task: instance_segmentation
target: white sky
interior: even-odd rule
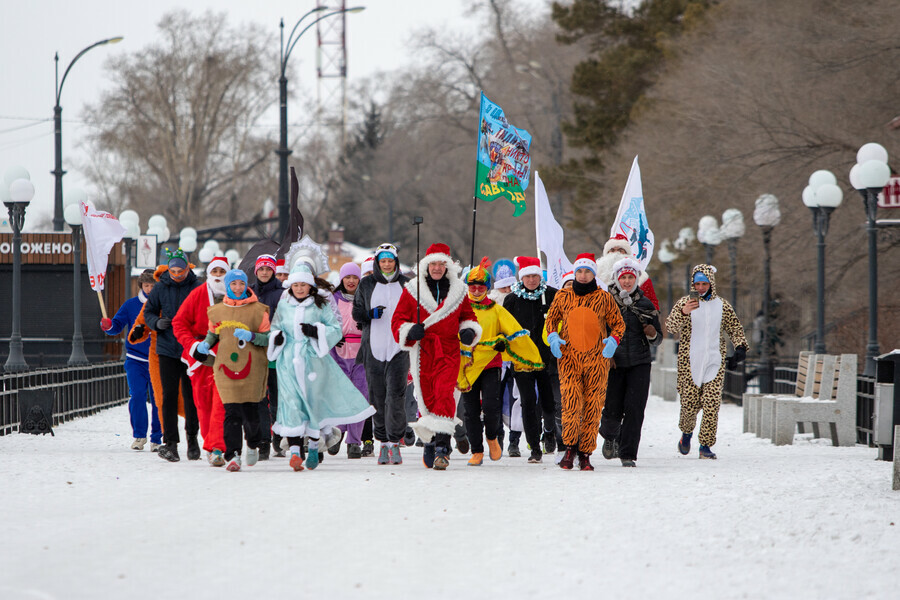
[[[52,119],[54,102],[54,52],[60,52],[60,79],[67,65],[81,49],[99,40],[120,35],[125,38],[121,44],[97,47],[82,57],[71,70],[63,88],[61,103],[63,110],[63,168],[69,172],[63,179],[64,190],[87,186],[87,180],[73,167],[85,129],[78,123],[84,104],[96,100],[109,83],[102,70],[106,58],[117,52],[133,52],[151,44],[157,33],[156,24],[163,14],[176,8],[186,8],[196,15],[208,9],[228,12],[230,25],[252,21],[272,29],[273,87],[277,86],[278,22],[283,16],[288,32],[299,17],[315,6],[315,0],[193,0],[189,2],[118,0],[23,0],[3,3],[0,15],[4,26],[0,41],[0,151],[0,174],[13,164],[28,168],[37,193],[27,213],[33,217],[39,213],[52,216],[54,155]],[[409,62],[407,42],[416,31],[430,26],[461,30],[473,25],[464,15],[467,3],[463,0],[358,0],[347,5],[366,5],[366,11],[347,16],[348,82],[381,71],[391,71]],[[315,83],[315,27],[307,32],[296,47],[290,61],[300,81],[290,81],[289,122],[295,122],[301,105],[295,86],[302,85],[313,94]],[[516,0],[526,11],[546,6],[545,0]],[[26,217],[26,229],[33,220]]]

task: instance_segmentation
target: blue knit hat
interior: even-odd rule
[[[224,281],[226,289],[226,295],[233,300],[240,300],[245,298],[249,295],[245,286],[243,293],[239,296],[235,296],[230,288],[230,284],[234,281],[239,280],[244,282],[246,286],[248,279],[247,275],[241,269],[232,269],[224,276]]]

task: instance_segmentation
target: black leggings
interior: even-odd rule
[[[163,439],[166,444],[173,443],[177,444],[180,440],[178,430],[178,400],[179,382],[184,400],[185,432],[188,437],[197,436],[199,429],[199,422],[193,398],[191,383],[186,371],[187,367],[181,360],[162,355],[158,355],[163,397],[162,411],[163,415]]]
[[[259,448],[261,443],[259,403],[227,403],[223,405],[225,409],[224,428],[224,438],[226,446],[225,459],[229,460],[236,454],[240,454],[242,446],[242,432],[246,430],[248,448]]]
[[[464,415],[467,436],[473,453],[484,453],[484,447],[483,438],[485,434],[489,440],[496,439],[502,434],[502,404],[500,372],[500,368],[489,368],[483,370],[474,383],[471,390],[464,392],[461,396],[461,400],[465,408]],[[484,415],[484,420],[482,424],[482,411]]]

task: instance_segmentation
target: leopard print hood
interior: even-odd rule
[[[693,290],[693,278],[697,272],[701,272],[709,279],[711,292],[709,298],[706,300],[710,300],[717,297],[717,290],[715,278],[716,269],[713,265],[705,264],[699,264],[694,266],[691,272],[691,280],[692,282],[691,287]]]

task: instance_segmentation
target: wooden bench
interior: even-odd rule
[[[839,356],[825,355],[825,360],[832,359],[833,368],[824,371],[819,394],[814,397],[807,397],[796,399],[777,398],[774,402],[774,425],[771,438],[776,445],[785,445],[792,444],[795,431],[798,423],[812,422],[814,435],[820,437],[819,424],[828,424],[830,432],[830,437],[834,446],[854,446],[856,442],[856,418],[857,354],[843,354]]]
[[[798,358],[797,375],[794,394],[784,398],[798,398],[812,395],[815,377],[808,377],[811,363],[815,372],[820,362],[815,354],[809,351],[801,351]],[[744,393],[742,398],[743,416],[743,431],[753,433],[759,436],[762,430],[761,416],[762,398],[770,395],[758,393]]]

